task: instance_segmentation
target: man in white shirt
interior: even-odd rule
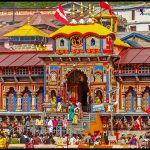
[[[49,118],[48,123],[49,134],[50,133],[54,132],[53,131],[53,123],[51,119],[52,118]]]
[[[39,116],[38,120],[37,118],[35,124],[39,133],[40,135],[41,133],[42,128],[43,124],[43,121],[40,116]]]
[[[69,144],[71,145],[75,145],[76,143],[76,139],[74,133],[73,135],[70,139]]]

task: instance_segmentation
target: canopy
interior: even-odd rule
[[[28,24],[25,25],[21,27],[6,34],[4,36],[10,37],[17,36],[36,36],[47,37],[48,39],[49,35],[48,34],[40,30],[39,29]]]
[[[116,40],[114,41],[114,45],[124,47],[129,47],[127,48],[131,47],[131,46],[123,41],[116,37]]]
[[[115,39],[115,34],[111,31],[105,27],[97,23],[93,23],[95,24],[84,24],[76,25],[78,24],[74,25],[66,25],[60,28],[56,31],[50,34],[50,37],[54,38],[58,36],[63,36],[67,38],[68,38],[75,34],[81,34],[83,36],[92,35],[92,34],[97,36],[100,37],[112,36],[113,39]]]

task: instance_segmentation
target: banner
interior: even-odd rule
[[[99,105],[93,105],[93,112],[100,111],[104,111],[104,104],[103,103]]]

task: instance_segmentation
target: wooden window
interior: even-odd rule
[[[4,75],[13,75],[13,68],[7,67],[5,69],[4,67],[3,74]]]
[[[136,26],[130,26],[131,31],[136,31]]]
[[[95,46],[95,39],[92,38],[91,41],[91,46]]]
[[[122,67],[122,73],[130,74],[131,73],[135,73],[134,66],[128,65],[126,65]]]
[[[44,75],[44,68],[42,67],[33,67],[32,70],[32,74],[35,75]]]
[[[132,10],[132,20],[135,20],[135,10]]]
[[[64,40],[62,38],[60,41],[60,46],[64,46]]]
[[[145,65],[140,65],[139,68],[139,73],[143,73],[148,74],[150,73],[150,65],[148,64],[143,64]]]
[[[24,67],[21,67],[17,68],[16,74],[19,75],[27,75],[28,73],[28,68]]]

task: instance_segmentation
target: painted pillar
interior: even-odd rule
[[[120,110],[124,112],[125,110],[125,92],[122,92],[122,110]]]
[[[113,33],[113,27],[114,23],[112,22],[114,22],[112,17],[111,20],[111,30]]]
[[[86,40],[87,39],[83,38],[83,52],[86,53]]]
[[[2,108],[2,84],[0,82],[0,111]]]
[[[120,97],[119,92],[120,88],[120,84],[117,80],[117,88],[116,95],[117,93],[116,98],[117,103],[118,101],[117,106],[117,112],[119,112],[119,95]]]
[[[137,108],[136,112],[142,112],[141,106],[142,94],[139,90],[137,93]]]
[[[56,53],[56,43],[54,42],[56,42],[53,38],[52,40],[52,44],[53,52]]]
[[[44,102],[48,103],[46,102],[48,102],[48,96],[49,98],[48,93],[48,85],[47,87],[48,83],[48,66],[46,64],[44,67]]]
[[[68,52],[70,55],[71,50],[70,39],[68,39]]]
[[[104,39],[100,38],[100,54],[103,55],[103,40]]]
[[[5,91],[2,95],[2,111],[6,111],[6,93]]]
[[[23,94],[19,92],[21,91],[17,92],[17,106],[16,111],[20,111],[18,112],[22,111],[21,106],[21,94]]]
[[[32,97],[32,107],[31,111],[34,112],[32,111],[36,111],[36,93],[34,91],[31,93]]]

